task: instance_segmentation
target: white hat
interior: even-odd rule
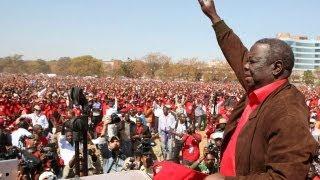
[[[226,123],[227,123],[227,120],[224,118],[220,118],[219,120],[219,124]]]
[[[166,104],[165,107],[169,109],[171,109],[171,105],[170,104]]]
[[[43,179],[49,180],[53,180],[57,179],[56,175],[52,172],[50,171],[46,171],[44,172],[39,176],[39,180],[45,180]]]
[[[97,144],[106,144],[106,139],[102,137],[98,137],[97,139],[93,139],[92,142],[92,143],[96,145]]]
[[[211,133],[210,139],[220,139],[218,138],[223,139],[223,132],[216,132],[212,134]]]

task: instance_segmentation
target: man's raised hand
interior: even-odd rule
[[[220,21],[221,19],[218,15],[216,11],[215,5],[213,0],[198,0],[199,3],[203,12],[212,22],[214,24]]]

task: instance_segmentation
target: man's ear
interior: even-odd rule
[[[272,72],[275,77],[279,77],[281,74],[282,76],[282,74],[284,70],[283,62],[282,60],[278,60],[273,63],[274,69],[273,67],[273,72]]]

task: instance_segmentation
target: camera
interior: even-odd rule
[[[57,158],[57,154],[54,152],[53,152],[51,147],[44,147],[41,152],[42,153],[44,154],[44,158],[48,160],[55,160]]]
[[[212,143],[208,145],[207,150],[208,148],[208,153],[212,154],[216,157],[218,157],[218,156],[220,152],[219,148],[213,143]]]
[[[1,152],[0,155],[0,160],[4,160],[15,159],[20,157],[20,153],[18,148],[17,147],[13,147],[11,148],[6,152]]]
[[[119,116],[115,113],[114,112],[111,116],[111,120],[110,124],[112,124],[119,123],[121,120]]]
[[[154,147],[156,144],[149,139],[142,139],[140,144],[137,147],[137,151],[141,152],[143,154],[141,155],[146,155],[151,153],[152,147]]]
[[[19,165],[20,165],[21,169],[25,172],[30,172],[32,170],[36,170],[40,169],[42,164],[40,160],[40,159],[37,158],[31,154],[26,150],[21,150],[22,158],[22,160]]]
[[[131,157],[130,156],[129,161],[130,162],[126,163],[125,168],[125,170],[139,170],[140,166],[141,165],[137,162],[135,162],[135,158]]]

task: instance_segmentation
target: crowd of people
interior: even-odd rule
[[[86,97],[90,111],[88,125],[88,171],[89,175],[135,170],[143,171],[152,177],[153,173],[153,164],[166,160],[181,164],[200,172],[207,174],[219,172],[220,149],[223,138],[223,131],[235,104],[239,101],[244,92],[240,85],[232,82],[226,83],[213,82],[209,83],[197,82],[166,82],[154,80],[144,80],[96,78],[68,77],[50,77],[46,75],[22,75],[0,74],[0,124],[1,134],[0,159],[7,159],[18,157],[20,162],[18,170],[19,174],[18,179],[41,179],[70,178],[75,177],[75,150],[73,132],[69,125],[71,120],[82,115],[84,107],[78,106],[70,106],[69,92],[72,87],[78,87],[82,88]],[[310,110],[310,131],[316,140],[320,141],[320,88],[303,85],[297,85],[306,97],[306,102]],[[320,174],[320,168],[317,157],[310,173],[312,177]],[[82,146],[80,144],[80,159],[83,158]],[[84,165],[80,163],[80,171]],[[206,146],[200,147],[201,142]]]

